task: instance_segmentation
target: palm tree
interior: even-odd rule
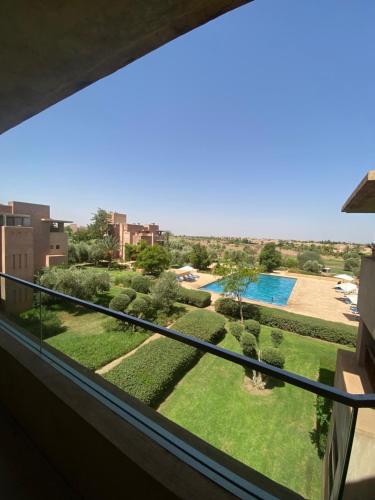
[[[101,245],[106,256],[106,260],[107,258],[109,262],[108,265],[108,269],[111,267],[112,261],[115,255],[119,250],[120,246],[119,245],[119,241],[114,237],[110,235],[104,237],[101,243]]]

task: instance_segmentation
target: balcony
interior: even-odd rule
[[[2,307],[0,318],[0,351],[2,375],[0,379],[0,402],[13,417],[33,444],[35,454],[41,454],[56,473],[56,481],[62,480],[72,494],[91,499],[118,498],[122,490],[137,490],[139,498],[302,498],[298,494],[216,448],[178,425],[63,354],[47,342],[47,324],[43,317],[43,304],[48,296],[69,305],[84,320],[84,311],[93,311],[187,345],[206,355],[213,356],[248,369],[261,372],[279,383],[289,384],[304,393],[321,396],[333,402],[335,408],[344,408],[345,417],[336,440],[335,456],[330,469],[325,471],[326,478],[324,498],[337,499],[345,494],[346,482],[358,412],[362,408],[375,408],[375,395],[352,395],[343,391],[246,357],[191,336],[38,286],[0,272],[2,284],[8,281],[33,293],[34,303],[40,306],[40,318],[20,321],[18,316],[7,312],[7,307]],[[282,464],[283,455],[280,450],[280,464],[293,468],[299,464]],[[273,436],[263,436],[272,441]]]

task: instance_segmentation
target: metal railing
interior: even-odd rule
[[[67,295],[24,280],[5,273],[0,273],[0,278],[22,285],[42,294],[43,293],[62,300],[128,323],[149,331],[191,346],[199,350],[221,358],[250,370],[254,370],[297,387],[353,409],[351,417],[350,426],[345,447],[345,454],[340,474],[339,486],[335,494],[329,498],[340,498],[342,495],[349,463],[358,412],[359,408],[375,408],[375,394],[352,394],[283,369],[278,368],[265,363],[228,350],[224,348],[185,334],[127,314],[113,310],[109,308]],[[74,372],[64,363],[59,362],[57,358],[45,353],[51,359],[70,374]],[[74,376],[80,378],[82,382],[85,377],[75,372]],[[96,385],[86,379],[85,383],[92,387]],[[109,396],[109,400],[117,399]],[[265,498],[261,494],[260,498]]]

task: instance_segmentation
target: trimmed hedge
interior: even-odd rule
[[[124,312],[127,308],[131,301],[130,297],[128,295],[124,294],[120,294],[112,298],[109,304],[109,308],[110,308],[117,311]]]
[[[242,334],[244,333],[244,327],[241,322],[237,321],[233,321],[235,322],[230,322],[228,326],[229,332],[240,342]]]
[[[125,359],[116,367],[104,375],[105,378],[133,396],[152,407],[157,407],[173,389],[176,384],[184,375],[199,360],[203,353],[192,347],[168,338],[162,338],[143,346],[131,356]],[[175,322],[174,329],[209,342],[218,342],[223,336],[225,332],[225,319],[216,313],[207,311],[192,311]]]
[[[271,332],[271,341],[273,345],[274,348],[278,348],[281,344],[284,338],[283,331],[278,329],[272,329]]]
[[[284,356],[279,349],[271,347],[266,347],[268,348],[263,349],[261,353],[261,357],[262,361],[271,365],[278,368],[283,368],[285,363],[285,358]]]
[[[257,344],[256,337],[251,333],[245,331],[242,335],[240,343],[244,355],[252,358],[257,359]]]
[[[133,288],[125,287],[120,291],[120,295],[124,295],[123,294],[127,295],[130,299],[130,301],[134,300],[136,298],[137,294],[137,293]]]
[[[353,326],[338,323],[293,313],[278,309],[270,308],[247,303],[243,303],[243,313],[245,318],[257,320],[262,324],[302,335],[320,339],[327,341],[356,347],[357,328]],[[232,299],[222,298],[215,301],[215,310],[219,313],[235,318],[239,318],[239,305]]]
[[[244,326],[246,331],[251,334],[256,338],[257,342],[259,342],[259,339],[261,331],[261,326],[259,322],[255,320],[252,319],[248,319],[244,321]]]
[[[179,302],[195,306],[201,308],[205,308],[211,304],[211,293],[201,290],[188,289],[180,286],[177,299],[178,303]]]
[[[133,288],[136,292],[145,293],[145,294],[150,292],[151,281],[149,277],[140,275],[139,275],[132,277],[131,284],[131,288]]]

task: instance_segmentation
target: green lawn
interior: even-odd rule
[[[344,261],[342,257],[324,256],[322,256],[325,266],[331,267],[331,272],[334,274],[341,274],[343,273],[348,274],[348,271],[344,271]],[[350,275],[351,273],[349,272]]]
[[[80,308],[70,308],[67,310],[60,310],[58,314],[66,330],[62,333],[50,338],[46,340],[48,344],[61,351],[81,364],[92,370],[96,370],[113,360],[129,352],[142,343],[149,335],[142,332],[133,332],[131,326],[127,332],[108,332],[104,331],[103,324],[109,318],[100,313],[85,311]]]
[[[142,343],[150,335],[142,332],[133,332],[130,326],[128,332],[106,332],[103,327],[103,323],[109,318],[103,314],[84,310],[80,308],[67,306],[66,310],[58,306],[52,306],[56,309],[66,331],[50,338],[46,342],[88,368],[94,370],[98,369],[115,359],[129,352]],[[160,316],[158,322],[166,326],[187,312],[198,309],[192,306],[175,302],[175,312],[169,317]],[[97,303],[107,306],[112,298],[122,292],[122,287],[112,286],[110,291],[98,295]]]
[[[159,409],[161,413],[230,455],[308,498],[320,498],[321,469],[322,464],[310,434],[315,428],[315,395],[289,385],[277,386],[267,395],[252,395],[244,387],[244,373],[242,368],[218,357],[206,354],[194,368],[186,375]],[[306,376],[315,380],[323,373],[324,381],[333,383],[337,345],[284,332],[284,341],[281,348],[286,357],[286,369]],[[221,345],[228,349],[239,352],[241,348],[233,336],[227,334]],[[269,345],[270,328],[262,327],[262,346]]]

